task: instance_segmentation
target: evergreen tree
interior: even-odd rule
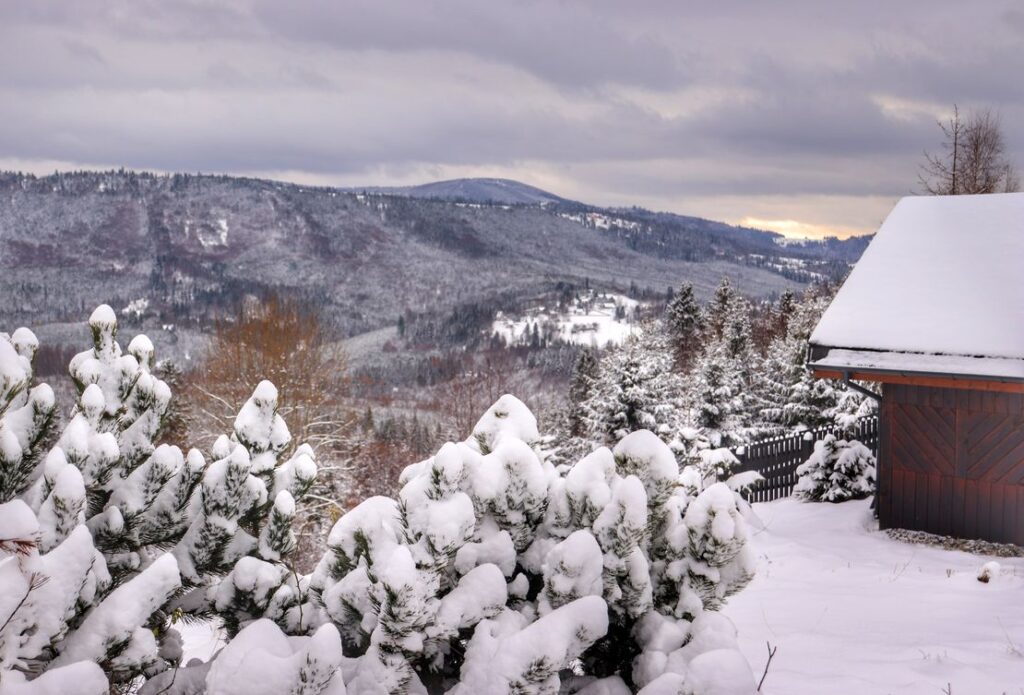
[[[809,501],[838,502],[866,497],[875,490],[875,458],[869,449],[857,441],[845,441],[830,434],[815,443],[813,452],[809,459],[797,468],[798,481],[794,489],[794,495]]]
[[[752,385],[762,431],[772,434],[795,429],[812,429],[840,421],[845,426],[856,420],[857,414],[861,413],[862,397],[828,380],[815,379],[805,365],[807,344],[810,334],[827,305],[828,297],[807,296],[793,311],[784,334],[777,337],[768,347],[763,366],[759,369]]]
[[[796,310],[798,302],[796,296],[792,290],[788,289],[783,292],[779,299],[776,314],[778,317],[778,325],[776,329],[776,334],[786,334],[789,322]]]
[[[744,429],[745,404],[743,379],[739,361],[730,356],[727,343],[716,341],[711,344],[706,352],[697,362],[688,400],[693,406],[695,425],[700,428],[703,436],[713,448],[735,446],[746,440]]]
[[[754,368],[753,360],[754,350],[750,320],[751,306],[743,297],[735,296],[728,303],[724,318],[720,340],[724,345],[729,358],[737,361],[748,375]]]
[[[100,306],[89,319],[94,347],[73,357],[69,371],[81,394],[62,433],[52,435],[54,392],[45,385],[31,386],[31,361],[38,342],[25,328],[0,339],[0,575],[12,600],[0,631],[0,682],[15,682],[8,668],[17,667],[51,681],[67,673],[77,676],[58,691],[70,693],[106,691],[106,683],[127,683],[165,671],[180,660],[180,640],[171,624],[182,612],[202,616],[218,610],[231,631],[265,614],[295,633],[312,629],[301,618],[303,589],[284,563],[295,542],[291,527],[295,503],[310,487],[316,470],[309,447],[301,446],[284,464],[278,462],[290,437],[276,413],[277,390],[265,381],[239,414],[233,438],[218,441],[210,467],[196,449],[185,455],[175,446],[155,444],[172,396],[166,384],[155,376],[152,343],[138,335],[123,354],[117,340],[117,322],[109,307]],[[102,671],[82,670],[83,660],[101,665]]]
[[[90,319],[95,348],[75,357],[70,370],[82,393],[73,416],[44,458],[42,446],[53,424],[54,392],[46,385],[31,386],[31,361],[38,343],[26,328],[0,339],[0,492],[0,577],[6,599],[0,599],[5,620],[0,630],[0,681],[17,679],[9,669],[19,667],[54,682],[66,682],[62,693],[105,691],[107,680],[125,682],[166,669],[177,657],[177,640],[167,628],[164,606],[181,586],[176,562],[158,547],[165,537],[157,519],[161,513],[173,516],[174,495],[184,480],[180,451],[170,447],[154,448],[153,443],[169,393],[149,373],[153,354],[148,339],[133,339],[129,355],[123,355],[115,339],[116,327],[110,307],[100,307]],[[102,670],[81,667],[83,660],[102,665]]]
[[[586,414],[584,405],[591,396],[597,379],[599,375],[599,364],[594,351],[589,348],[582,348],[574,367],[568,394],[568,404],[567,423],[568,435],[572,437],[580,437],[584,435],[586,426]]]
[[[644,327],[639,335],[630,336],[619,348],[608,354],[601,364],[601,372],[590,397],[585,403],[588,437],[592,442],[613,445],[631,432],[643,429],[651,430],[666,442],[674,440],[678,427],[680,396],[683,390],[678,375],[672,368],[672,353],[663,336],[663,331],[658,323]]]
[[[303,443],[286,460],[284,454],[292,439],[278,411],[278,391],[271,383],[263,380],[237,414],[232,437],[221,436],[212,449],[213,462],[203,476],[200,507],[187,531],[174,550],[184,577],[194,587],[182,604],[216,612],[232,635],[247,624],[261,617],[271,618],[289,633],[305,633],[311,625],[302,619],[305,594],[287,560],[296,546],[293,524],[297,501],[301,501],[315,482],[317,468],[311,447]]]
[[[717,338],[722,336],[723,330],[734,301],[737,295],[731,284],[728,276],[723,276],[708,309],[707,325],[713,336]]]
[[[703,326],[703,316],[699,305],[695,297],[692,284],[687,283],[680,286],[679,291],[672,297],[667,309],[666,325],[671,337],[675,351],[676,363],[680,369],[687,370],[699,348],[699,340]]]

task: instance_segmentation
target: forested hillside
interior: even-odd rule
[[[12,174],[0,175],[0,290],[7,299],[0,311],[5,326],[31,322],[51,346],[73,341],[68,327],[98,303],[109,302],[127,323],[145,328],[165,354],[180,360],[199,349],[194,336],[217,317],[234,314],[246,296],[287,295],[319,309],[324,326],[338,339],[389,326],[406,313],[443,321],[467,307],[515,309],[522,301],[564,285],[591,285],[604,289],[648,288],[661,292],[683,280],[693,283],[697,295],[706,298],[724,274],[747,296],[768,296],[824,276],[842,274],[851,258],[820,243],[809,247],[779,246],[776,235],[690,218],[636,211],[602,210],[552,197],[534,205],[415,198],[399,194],[374,194],[230,177],[111,172],[59,174],[41,178]]]

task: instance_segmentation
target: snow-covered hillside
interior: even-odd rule
[[[556,338],[568,343],[596,347],[604,347],[610,344],[618,345],[636,330],[635,315],[639,302],[622,295],[590,293],[582,296],[565,311],[559,311],[556,307],[540,306],[527,311],[524,316],[511,316],[499,312],[492,325],[492,333],[499,335],[510,345],[529,343],[535,331],[539,337],[548,340]]]
[[[755,670],[762,670],[767,657],[766,642],[777,648],[762,692],[780,695],[938,694],[1017,693],[1024,684],[1024,611],[1020,610],[1024,586],[1024,558],[1000,559],[1001,571],[987,584],[976,579],[980,566],[994,558],[894,541],[878,530],[865,500],[834,505],[806,503],[788,499],[754,506],[765,527],[751,539],[758,561],[756,577],[744,590],[730,598],[723,612],[736,623],[742,650]]]

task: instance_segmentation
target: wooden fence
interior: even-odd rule
[[[765,478],[749,493],[748,499],[752,502],[762,502],[774,500],[791,495],[797,479],[796,468],[807,460],[813,451],[814,442],[831,433],[841,438],[856,439],[869,448],[878,457],[878,416],[869,416],[860,419],[851,430],[843,431],[838,426],[829,426],[761,441],[732,450],[739,460],[741,465],[734,472],[757,471]]]

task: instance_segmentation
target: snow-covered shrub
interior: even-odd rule
[[[602,447],[566,470],[556,471],[531,444],[539,441],[535,418],[519,400],[505,395],[486,413],[465,443],[446,444],[434,457],[405,469],[399,499],[372,497],[338,520],[328,539],[329,549],[310,581],[311,605],[322,606],[321,618],[337,626],[347,655],[357,659],[345,679],[350,693],[555,693],[572,670],[634,688],[634,663],[651,673],[640,626],[655,623],[677,636],[672,649],[658,645],[667,654],[692,643],[690,625],[750,579],[752,563],[746,543],[746,527],[733,492],[720,482],[705,489],[699,472],[695,486],[686,487],[673,451],[655,435],[644,430],[625,435],[612,452]],[[687,660],[680,660],[676,673],[688,672]]]
[[[867,447],[857,441],[846,441],[829,434],[814,444],[814,451],[807,461],[797,468],[798,481],[793,492],[802,499],[813,501],[838,502],[867,497],[875,490],[875,457]]]
[[[318,472],[311,447],[302,444],[285,460],[283,454],[292,440],[287,427],[278,413],[278,392],[272,383],[263,380],[237,414],[232,436],[223,435],[215,442],[211,454],[214,461],[206,468],[198,493],[191,502],[191,524],[173,551],[180,564],[183,580],[193,589],[179,603],[186,612],[214,612],[222,618],[230,635],[258,618],[271,618],[292,635],[311,631],[311,623],[303,617],[302,601],[306,592],[295,572],[285,562],[296,546],[292,526],[297,504],[310,489]]]
[[[640,695],[753,695],[757,692],[754,675],[738,648],[736,630],[729,619],[717,612],[705,611],[690,623],[686,632],[680,633],[677,627],[658,614],[651,614],[637,630],[637,639],[643,644],[643,652],[634,671],[635,684]]]
[[[132,341],[132,354],[123,356],[114,338],[116,327],[109,307],[100,307],[90,319],[95,348],[73,358],[71,372],[82,393],[73,416],[48,453],[42,446],[53,426],[54,394],[47,385],[31,386],[31,360],[38,342],[26,328],[0,339],[0,443],[0,502],[0,581],[3,623],[0,629],[0,680],[5,682],[12,667],[36,674],[43,672],[47,683],[63,683],[58,672],[82,677],[63,686],[65,692],[97,692],[97,672],[74,665],[82,661],[98,662],[114,682],[164,670],[176,657],[176,643],[164,628],[162,607],[181,586],[176,561],[155,547],[164,537],[153,521],[161,491],[176,481],[180,457],[152,446],[168,394],[148,374],[152,350],[147,339]]]
[[[446,444],[430,459],[405,468],[399,498],[372,497],[339,518],[328,538],[329,549],[310,578],[299,578],[299,589],[309,592],[301,604],[304,620],[333,627],[345,653],[337,668],[347,692],[363,694],[448,693],[456,694],[557,693],[563,687],[584,692],[632,692],[666,675],[697,693],[717,682],[742,684],[731,692],[754,692],[754,678],[736,647],[734,628],[713,610],[750,578],[752,564],[737,496],[725,484],[706,481],[697,469],[680,470],[672,450],[653,433],[641,430],[624,436],[613,451],[601,447],[572,466],[556,470],[539,452],[537,422],[526,406],[512,396],[504,396],[487,411],[466,441]],[[233,643],[212,663],[181,668],[174,684],[163,674],[159,693],[212,693],[219,660],[232,651]],[[340,692],[336,674],[330,684],[300,692]],[[239,639],[255,626],[274,632],[263,620],[241,630]],[[289,659],[292,652],[280,648],[277,656]]]
[[[345,659],[337,630],[333,625],[325,624],[308,637],[288,637],[269,619],[260,619],[243,628],[218,654],[216,659],[191,667],[163,673],[147,682],[140,690],[140,695],[159,695],[167,693],[208,693],[212,695],[255,695],[260,694],[319,695],[346,695],[341,666]]]
[[[31,361],[38,342],[26,328],[0,336],[0,595],[0,690],[18,684],[9,668],[40,675],[24,685],[42,692],[63,682],[59,672],[81,677],[59,692],[97,692],[99,682],[127,682],[159,673],[179,662],[181,639],[171,625],[175,615],[219,613],[231,631],[259,617],[271,617],[290,632],[311,632],[313,626],[300,618],[299,597],[307,591],[284,561],[295,545],[291,527],[296,501],[308,490],[317,472],[310,448],[301,445],[285,462],[280,459],[291,438],[276,413],[277,393],[269,381],[259,385],[238,416],[233,437],[218,441],[210,467],[196,449],[184,456],[178,446],[156,445],[171,396],[169,388],[150,371],[155,361],[151,342],[138,335],[124,354],[116,340],[117,322],[109,307],[100,306],[89,319],[94,347],[73,357],[69,369],[80,396],[62,433],[53,433],[54,397],[48,385],[32,386]],[[79,667],[82,660],[101,665],[98,672]]]

